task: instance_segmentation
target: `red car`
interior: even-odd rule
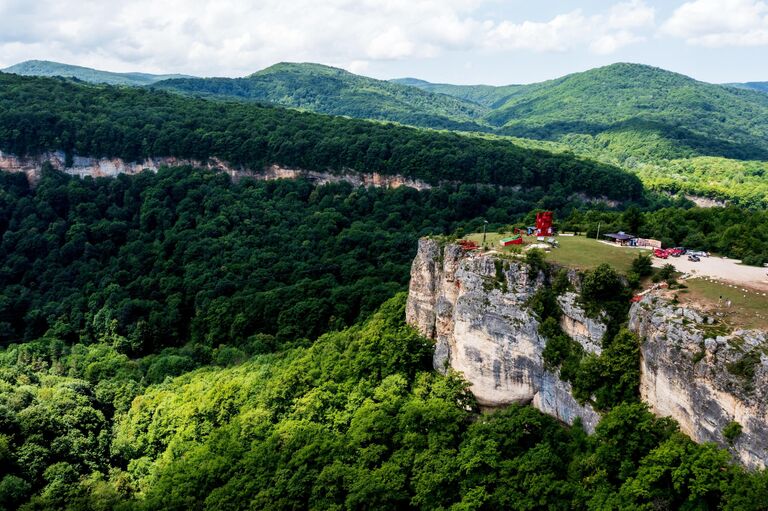
[[[655,251],[653,252],[654,256],[663,259],[667,259],[669,255],[669,254],[668,250],[658,248],[653,250]]]
[[[683,250],[682,250],[678,248],[675,248],[671,249],[667,249],[667,254],[672,256],[675,257],[679,257],[683,254]]]

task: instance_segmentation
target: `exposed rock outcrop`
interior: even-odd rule
[[[544,284],[543,275],[531,277],[524,263],[478,254],[466,255],[456,244],[443,245],[436,240],[422,239],[412,267],[410,290],[406,312],[407,321],[436,342],[434,361],[435,370],[445,371],[449,368],[461,372],[471,385],[471,389],[479,404],[486,407],[495,407],[515,403],[529,403],[540,410],[570,424],[579,416],[587,431],[593,431],[600,415],[588,405],[581,405],[572,397],[570,384],[559,379],[557,372],[546,369],[542,356],[546,341],[538,334],[538,321],[528,306],[528,301]],[[587,350],[593,351],[600,346],[600,338],[606,329],[595,324],[586,325],[579,322],[585,316],[572,297],[565,297],[573,328],[579,332]]]
[[[455,370],[463,374],[480,404],[487,407],[497,407],[512,403],[529,403],[540,410],[570,424],[579,416],[588,432],[593,430],[600,417],[589,405],[581,405],[572,397],[570,384],[559,379],[558,372],[546,368],[542,356],[547,341],[538,334],[538,322],[527,303],[544,284],[543,275],[531,277],[525,264],[498,256],[463,252],[458,245],[422,238],[412,267],[410,289],[406,312],[407,321],[436,342],[433,365],[437,371]],[[717,321],[692,308],[676,305],[654,291],[630,307],[629,328],[641,337],[641,397],[655,414],[675,418],[683,431],[698,442],[712,441],[730,450],[741,463],[750,468],[768,467],[768,332],[751,330],[727,333]],[[561,328],[588,352],[598,354],[608,325],[585,314],[575,292],[566,292],[556,298],[562,311]],[[735,422],[741,426],[742,433],[727,439],[724,431]],[[578,287],[578,276],[572,270],[568,276],[572,286]]]
[[[559,296],[557,300],[562,312],[560,325],[564,332],[581,344],[585,351],[598,355],[602,352],[601,342],[607,331],[607,326],[604,322],[588,317],[585,312],[577,303],[578,294],[571,292],[566,292]]]
[[[211,158],[205,161],[168,157],[147,158],[139,162],[131,162],[118,158],[98,158],[74,156],[71,162],[66,162],[66,155],[60,151],[46,153],[32,157],[21,157],[0,151],[0,169],[12,172],[22,172],[26,174],[30,182],[34,183],[40,179],[42,165],[47,162],[56,169],[72,175],[83,177],[114,177],[120,174],[136,174],[146,170],[155,171],[164,166],[190,166],[225,172],[235,179],[245,177],[259,180],[292,179],[304,178],[320,185],[329,183],[348,182],[356,186],[369,186],[391,188],[403,186],[424,190],[432,187],[426,182],[397,175],[385,175],[377,173],[362,173],[347,169],[341,172],[322,172],[288,168],[275,165],[262,169],[250,169],[232,166],[217,158]]]
[[[700,442],[712,441],[730,449],[744,465],[753,468],[764,468],[768,462],[768,333],[761,331],[736,331],[726,335],[718,331],[718,325],[692,308],[681,308],[660,297],[649,295],[630,309],[630,328],[643,338],[641,353],[641,397],[656,414],[676,418],[683,432]],[[724,429],[733,421],[739,423],[744,431],[730,443],[724,436]]]

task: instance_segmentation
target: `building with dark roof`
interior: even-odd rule
[[[617,233],[607,233],[603,235],[608,238],[615,243],[624,246],[628,245],[633,246],[635,245],[636,236],[625,233],[621,231]]]

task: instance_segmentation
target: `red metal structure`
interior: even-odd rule
[[[463,250],[468,251],[480,249],[476,242],[470,240],[466,240],[462,239],[463,240],[458,240],[458,244]]]
[[[545,211],[536,214],[536,236],[541,237],[552,236],[553,234],[552,223],[553,225],[553,213],[550,211]]]

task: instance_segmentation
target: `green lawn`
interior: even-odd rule
[[[732,288],[720,283],[696,278],[687,280],[685,284],[688,288],[674,291],[681,303],[694,302],[699,306],[704,306],[706,310],[714,313],[732,328],[753,328],[764,329],[768,328],[768,297],[758,293],[746,292]],[[731,307],[727,308],[724,304],[725,300],[731,300]],[[719,301],[722,295],[723,301]]]
[[[583,236],[558,236],[556,238],[560,246],[547,253],[547,259],[553,262],[580,269],[591,269],[603,263],[608,263],[621,272],[626,272],[630,268],[632,260],[637,257],[637,253],[649,253],[649,251],[608,245]],[[501,238],[512,236],[512,233],[497,233],[487,233],[486,240],[486,245],[496,250],[502,250],[498,243]],[[482,233],[476,233],[465,237],[479,243],[482,243]],[[536,243],[536,238],[527,236],[523,238],[526,244]],[[513,251],[512,247],[507,247],[504,251]]]

